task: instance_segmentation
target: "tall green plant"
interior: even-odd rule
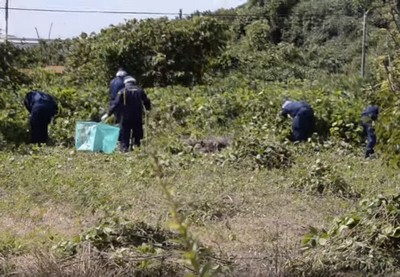
[[[170,210],[171,218],[170,227],[175,230],[179,233],[181,242],[184,248],[183,258],[191,267],[193,274],[186,275],[189,277],[209,277],[214,276],[217,272],[218,266],[214,267],[208,262],[204,263],[201,258],[201,252],[202,250],[197,239],[193,236],[189,230],[187,222],[185,222],[183,217],[178,213],[179,208],[177,203],[174,199],[173,194],[171,189],[166,181],[161,163],[158,157],[154,153],[153,155],[155,163],[155,169],[159,184],[168,203]]]

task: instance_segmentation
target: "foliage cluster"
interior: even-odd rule
[[[95,257],[90,258],[101,259],[109,267],[118,267],[130,268],[132,276],[143,276],[143,274],[157,274],[159,276],[182,275],[185,271],[184,267],[179,263],[179,252],[183,247],[176,241],[177,235],[159,228],[154,228],[142,222],[130,222],[116,217],[112,217],[91,228],[74,239],[62,241],[53,246],[53,251],[61,258],[70,258],[79,257],[83,251],[91,251]]]
[[[398,123],[400,114],[398,109],[399,99],[398,94],[400,86],[400,77],[398,68],[398,64],[400,59],[400,54],[398,47],[400,40],[400,28],[398,19],[400,14],[398,3],[393,1],[383,4],[376,1],[372,1],[371,8],[379,12],[380,16],[378,21],[383,25],[382,32],[385,38],[380,45],[375,51],[376,54],[374,64],[376,72],[376,77],[379,81],[378,90],[376,94],[371,95],[371,100],[381,107],[380,117],[376,127],[378,136],[381,143],[379,147],[383,150],[385,158],[392,164],[398,167],[400,164],[399,140],[400,136]]]
[[[337,195],[341,197],[349,198],[353,197],[357,195],[351,185],[347,183],[344,179],[333,167],[323,163],[321,160],[317,160],[312,166],[307,167],[308,174],[292,184],[294,188],[298,189],[307,193],[317,194],[330,193]]]
[[[20,72],[19,72],[17,68],[19,55],[20,57],[23,51],[17,48],[13,44],[9,43],[0,43],[0,86],[2,87],[9,86],[13,86],[23,83],[27,81],[26,76]],[[0,107],[2,104],[0,100]]]
[[[313,249],[305,252],[303,262],[294,263],[294,267],[302,268],[301,271],[308,272],[308,276],[316,276],[319,274],[329,276],[330,272],[339,272],[346,271],[362,273],[387,274],[397,270],[399,265],[398,251],[399,247],[400,229],[399,215],[400,211],[400,196],[396,194],[386,196],[380,195],[374,198],[361,200],[356,210],[346,215],[337,217],[328,231],[311,228],[311,232],[305,236],[303,243],[306,249]]]
[[[216,75],[237,71],[249,78],[271,81],[293,79],[303,79],[328,78],[330,74],[340,74],[358,71],[361,51],[359,44],[362,8],[351,0],[320,1],[308,0],[301,1],[285,0],[275,0],[266,2],[252,2],[236,9],[220,10],[213,12],[196,13],[182,20],[169,20],[165,18],[139,21],[134,20],[102,30],[99,34],[82,34],[79,38],[63,41],[43,42],[36,48],[28,49],[23,61],[25,65],[58,63],[67,65],[71,80],[79,84],[92,80],[105,84],[105,80],[109,80],[118,66],[125,66],[145,87],[181,84],[187,86],[202,83]],[[374,11],[371,21],[371,38],[368,45],[372,48],[378,47],[382,37],[377,28],[385,27],[387,20]]]
[[[230,162],[237,166],[242,166],[254,169],[265,168],[271,169],[278,168],[286,168],[291,166],[293,162],[291,151],[286,148],[285,146],[278,142],[273,141],[270,137],[263,134],[264,130],[255,129],[254,128],[246,128],[242,131],[240,136],[234,140],[233,144],[228,152],[224,154],[223,162]]]
[[[157,86],[165,86],[174,84],[191,85],[201,82],[209,66],[210,61],[222,51],[228,39],[227,26],[214,19],[197,17],[185,21],[162,19],[155,20],[151,19],[140,21],[129,21],[125,24],[105,29],[98,35],[89,35],[83,34],[73,41],[67,60],[67,67],[73,80],[79,82],[85,80],[94,80],[103,84],[113,76],[118,66],[122,66],[137,78],[144,87]]]
[[[39,41],[38,45],[24,48],[20,50],[23,51],[23,55],[19,56],[18,62],[20,67],[29,68],[41,67],[51,65],[57,66],[61,66],[65,65],[67,56],[68,57],[71,45],[73,40],[69,39],[57,39],[55,40],[47,41],[43,40]]]
[[[223,82],[210,86],[198,86],[191,89],[182,87],[157,88],[147,90],[154,107],[147,123],[150,135],[170,138],[169,148],[173,146],[173,141],[179,139],[177,149],[182,149],[185,139],[189,138],[202,139],[211,135],[222,134],[226,136],[234,136],[237,149],[241,149],[244,143],[259,145],[264,140],[266,144],[262,148],[250,150],[248,154],[236,152],[235,156],[246,156],[255,151],[263,157],[262,151],[281,153],[287,153],[277,145],[273,146],[274,140],[271,136],[278,136],[281,141],[290,137],[290,122],[283,123],[283,119],[279,117],[280,107],[285,96],[292,99],[308,101],[314,109],[317,120],[316,134],[322,139],[328,138],[341,140],[352,145],[361,145],[362,139],[359,124],[359,118],[363,105],[362,100],[354,93],[346,91],[332,91],[317,86],[311,87],[298,83],[285,89],[280,85],[274,85],[258,83],[254,89],[249,88],[247,84],[234,78],[227,78]],[[108,95],[106,88],[93,85],[89,85],[85,87],[75,87],[61,88],[53,84],[43,91],[53,94],[59,103],[59,114],[55,121],[50,127],[50,136],[55,144],[68,145],[73,144],[75,123],[79,120],[88,121],[98,121],[103,113],[107,111]],[[0,95],[1,101],[7,108],[0,111],[0,132],[3,136],[3,148],[7,143],[18,145],[27,141],[28,123],[28,114],[23,105],[23,98],[28,90],[24,88],[15,93],[5,92]],[[267,161],[261,158],[260,163],[265,165]]]
[[[282,0],[272,1],[249,1],[248,5],[229,12],[234,14],[238,17],[230,20],[232,34],[232,38],[229,42],[227,49],[220,58],[216,67],[223,71],[238,71],[250,78],[255,78],[269,81],[299,79],[330,79],[331,75],[354,74],[359,71],[361,60],[361,27],[363,8],[357,1],[347,0],[323,1],[308,0],[304,1]],[[382,50],[382,40],[386,37],[379,28],[386,27],[385,20],[378,9],[370,12],[368,30],[369,34],[368,45],[372,55],[367,57],[368,69],[368,80],[374,80],[375,69],[372,65],[376,54]],[[227,11],[216,13],[223,16]],[[375,54],[375,49],[379,49]]]

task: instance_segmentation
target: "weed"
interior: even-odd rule
[[[396,194],[395,195],[379,196],[372,199],[365,199],[361,200],[356,210],[346,215],[338,217],[334,220],[329,230],[321,230],[311,227],[311,232],[304,238],[303,243],[306,249],[311,249],[311,252],[307,251],[302,262],[299,261],[291,266],[302,272],[308,272],[308,276],[316,276],[320,274],[329,274],[335,272],[353,271],[365,274],[369,273],[380,274],[389,274],[397,271],[400,263],[398,256],[400,229],[399,215],[400,211],[400,196]]]
[[[317,160],[315,164],[307,167],[308,175],[302,178],[298,181],[293,182],[292,185],[295,189],[298,189],[307,193],[316,193],[320,194],[327,193],[331,193],[339,196],[348,198],[355,197],[359,196],[349,184],[337,173],[335,169],[319,160]]]
[[[163,189],[164,195],[168,203],[171,216],[171,220],[170,227],[174,230],[178,231],[180,240],[183,246],[184,251],[183,255],[184,259],[191,267],[193,271],[193,275],[188,276],[214,276],[221,267],[218,265],[212,265],[210,261],[204,262],[201,256],[209,251],[208,249],[201,247],[198,241],[189,231],[187,222],[185,222],[184,218],[178,213],[179,209],[177,202],[174,200],[171,188],[165,180],[163,170],[159,158],[155,155],[153,155],[155,162],[155,168],[160,186]]]

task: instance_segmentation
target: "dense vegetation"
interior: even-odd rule
[[[399,52],[400,35],[399,8],[396,1],[318,0],[252,0],[236,9],[197,13],[182,20],[163,18],[129,22],[66,41],[42,42],[36,47],[20,49],[10,44],[0,44],[0,218],[5,224],[0,229],[0,274],[75,276],[172,276],[190,274],[201,276],[225,275],[314,276],[399,273],[399,222],[398,169],[400,165]],[[143,148],[128,154],[117,153],[110,155],[77,153],[73,150],[75,123],[80,120],[98,121],[107,108],[109,82],[118,66],[124,66],[147,91],[155,109],[146,117],[146,135]],[[51,145],[40,147],[28,145],[28,114],[23,105],[24,94],[33,88],[49,92],[59,101],[60,113],[50,128]],[[290,122],[279,116],[282,103],[286,98],[309,101],[318,119],[315,132],[308,142],[299,144],[290,143]],[[382,111],[376,126],[379,142],[374,160],[362,160],[364,141],[359,124],[361,110],[370,103],[379,104]],[[367,17],[366,76],[360,78],[362,21],[364,13]],[[44,65],[63,65],[66,69],[62,75],[43,70]]]

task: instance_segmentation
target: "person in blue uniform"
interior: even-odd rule
[[[361,124],[363,128],[364,134],[367,138],[367,143],[365,153],[365,158],[371,157],[369,156],[374,153],[374,148],[377,142],[377,138],[375,132],[374,123],[378,118],[379,113],[379,109],[378,106],[372,105],[370,105],[362,112],[361,117]]]
[[[123,89],[125,87],[124,80],[124,78],[129,75],[128,74],[122,67],[120,67],[117,72],[115,78],[112,79],[110,83],[110,88],[109,92],[110,96],[110,103],[109,107],[111,108],[111,107],[115,100],[119,91]],[[119,123],[120,119],[120,114],[118,110],[116,110],[114,114],[115,116],[115,123]]]
[[[306,141],[311,135],[313,131],[315,122],[313,109],[311,107],[308,103],[299,101],[285,101],[282,107],[281,115],[285,117],[289,114],[292,119],[292,141]]]
[[[58,113],[58,109],[57,104],[54,98],[50,95],[46,93],[34,90],[26,94],[24,101],[24,105],[30,114],[30,143],[46,143],[48,140],[48,126],[54,116]]]
[[[132,149],[133,146],[140,146],[140,142],[143,137],[143,107],[148,111],[151,109],[151,103],[144,90],[138,86],[137,87],[136,81],[133,77],[127,76],[124,81],[125,85],[124,89],[120,90],[108,113],[102,117],[102,121],[119,109],[121,115],[120,124],[120,148],[122,152],[126,152]],[[131,140],[133,141],[131,146]]]

